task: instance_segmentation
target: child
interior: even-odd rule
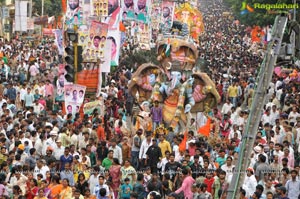
[[[125,181],[126,182],[122,185],[121,186],[121,199],[128,199],[130,198],[130,194],[133,190],[133,188],[131,184],[128,183],[130,183],[130,179],[129,178],[125,178],[124,182]]]
[[[43,175],[39,173],[38,175],[37,173],[37,182],[39,188],[41,186],[42,178],[43,180]]]

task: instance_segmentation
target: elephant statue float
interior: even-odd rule
[[[176,37],[172,35],[165,35],[162,40],[158,42],[157,49],[159,65],[148,63],[142,64],[133,75],[129,85],[129,90],[133,96],[138,96],[138,102],[143,103],[144,101],[153,102],[157,100],[162,104],[163,120],[166,126],[170,126],[174,129],[180,129],[181,124],[186,125],[188,121],[187,116],[191,113],[203,112],[207,105],[211,108],[216,107],[220,99],[220,97],[213,82],[206,73],[202,73],[197,69],[196,65],[198,57],[198,52],[196,47],[193,42],[186,38],[176,35]]]

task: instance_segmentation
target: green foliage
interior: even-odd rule
[[[62,12],[62,4],[61,0],[44,0],[44,15],[48,15],[49,17],[54,16],[60,16]],[[33,14],[36,13],[41,16],[42,14],[42,0],[33,0]]]
[[[253,13],[248,12],[247,14],[241,14],[241,12],[242,2],[246,2],[248,4],[252,7],[253,7],[255,3],[267,4],[271,4],[282,3],[290,4],[294,1],[290,0],[276,0],[278,1],[270,0],[224,0],[224,1],[232,10],[235,15],[241,22],[243,24],[252,26],[253,25],[257,25],[262,26],[271,25],[274,23],[275,17],[280,14],[276,14],[274,13],[272,14],[268,13],[267,10],[263,9],[255,9]],[[276,11],[284,11],[288,12],[290,10],[284,9],[283,10],[277,9],[273,10]]]
[[[119,66],[133,67],[136,63],[138,67],[139,66],[145,63],[150,63],[150,62],[155,64],[158,65],[156,49],[151,49],[150,51],[148,50],[136,50],[138,51],[133,50],[128,52],[129,51],[123,51],[123,59],[121,59]]]

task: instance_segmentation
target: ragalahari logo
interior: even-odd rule
[[[254,12],[254,8],[253,8],[248,4],[247,4],[245,0],[243,3],[242,1],[241,12],[240,14],[242,15],[246,14],[250,12],[250,13]]]

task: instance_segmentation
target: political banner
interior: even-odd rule
[[[104,58],[102,63],[101,64],[101,72],[108,73],[110,72],[111,66],[110,68],[111,64],[111,57],[112,53],[111,52],[112,44],[112,40],[108,39],[110,40],[106,40],[105,47],[106,51],[104,51]]]
[[[90,26],[87,45],[85,45],[83,52],[83,57],[85,61],[90,61],[92,60],[97,61],[98,58],[103,58],[104,56],[104,47],[107,35],[108,26],[107,24],[95,21],[93,21]]]
[[[78,84],[86,86],[86,88],[91,89],[97,90],[98,84],[99,78],[98,80],[99,74],[98,76],[99,72],[100,63],[95,63],[92,62],[88,63],[84,63],[84,69],[76,74],[77,76],[77,82]]]
[[[122,20],[135,20],[136,16],[135,18],[135,6],[136,0],[121,0],[122,14]]]
[[[59,64],[58,77],[56,81],[56,96],[55,100],[60,102],[65,100],[64,95],[64,87],[67,83],[68,84],[66,79],[65,78],[66,71],[65,70],[65,64]]]
[[[53,32],[55,36],[55,43],[58,49],[59,55],[64,55],[64,51],[63,40],[63,31],[60,29],[54,29]]]
[[[137,3],[135,5],[135,12],[137,17],[137,21],[139,22],[148,23],[149,19],[148,21],[148,14],[150,2],[150,0],[137,0]]]
[[[108,15],[104,20],[103,22],[107,24],[108,24],[108,28],[111,30],[117,30],[119,29],[120,15],[120,9],[119,0],[109,0],[108,3]]]
[[[91,115],[94,111],[96,109],[100,115],[101,111],[101,101],[99,100],[95,100],[97,101],[89,102],[84,104],[83,109],[84,114],[86,114]]]
[[[118,30],[109,30],[107,34],[107,39],[110,40],[111,40],[111,66],[117,66],[119,61],[120,45],[121,34],[120,33]]]
[[[172,27],[173,22],[173,18],[175,7],[175,3],[173,2],[163,1],[162,3],[162,7],[161,22],[161,26],[163,30],[161,31],[165,32],[169,32],[169,31]]]
[[[82,2],[78,0],[68,0],[67,3],[67,11],[65,17],[65,22],[68,28],[73,28],[74,25],[81,25],[83,20],[83,13],[82,6]]]
[[[71,104],[73,103],[79,106],[83,103],[84,98],[86,89],[86,86],[81,85],[77,84],[66,84],[68,85],[64,85],[64,89],[65,103],[67,104]]]
[[[92,3],[92,15],[95,16],[104,17],[108,16],[108,0],[93,0]]]
[[[89,31],[87,30],[79,30],[78,33],[79,36],[78,45],[83,47],[84,50],[84,48],[87,44],[89,40],[89,36],[87,35],[89,35]]]
[[[140,48],[144,50],[150,50],[150,33],[148,24],[143,23],[139,23],[138,29],[139,28],[138,32],[138,36],[139,44]]]

